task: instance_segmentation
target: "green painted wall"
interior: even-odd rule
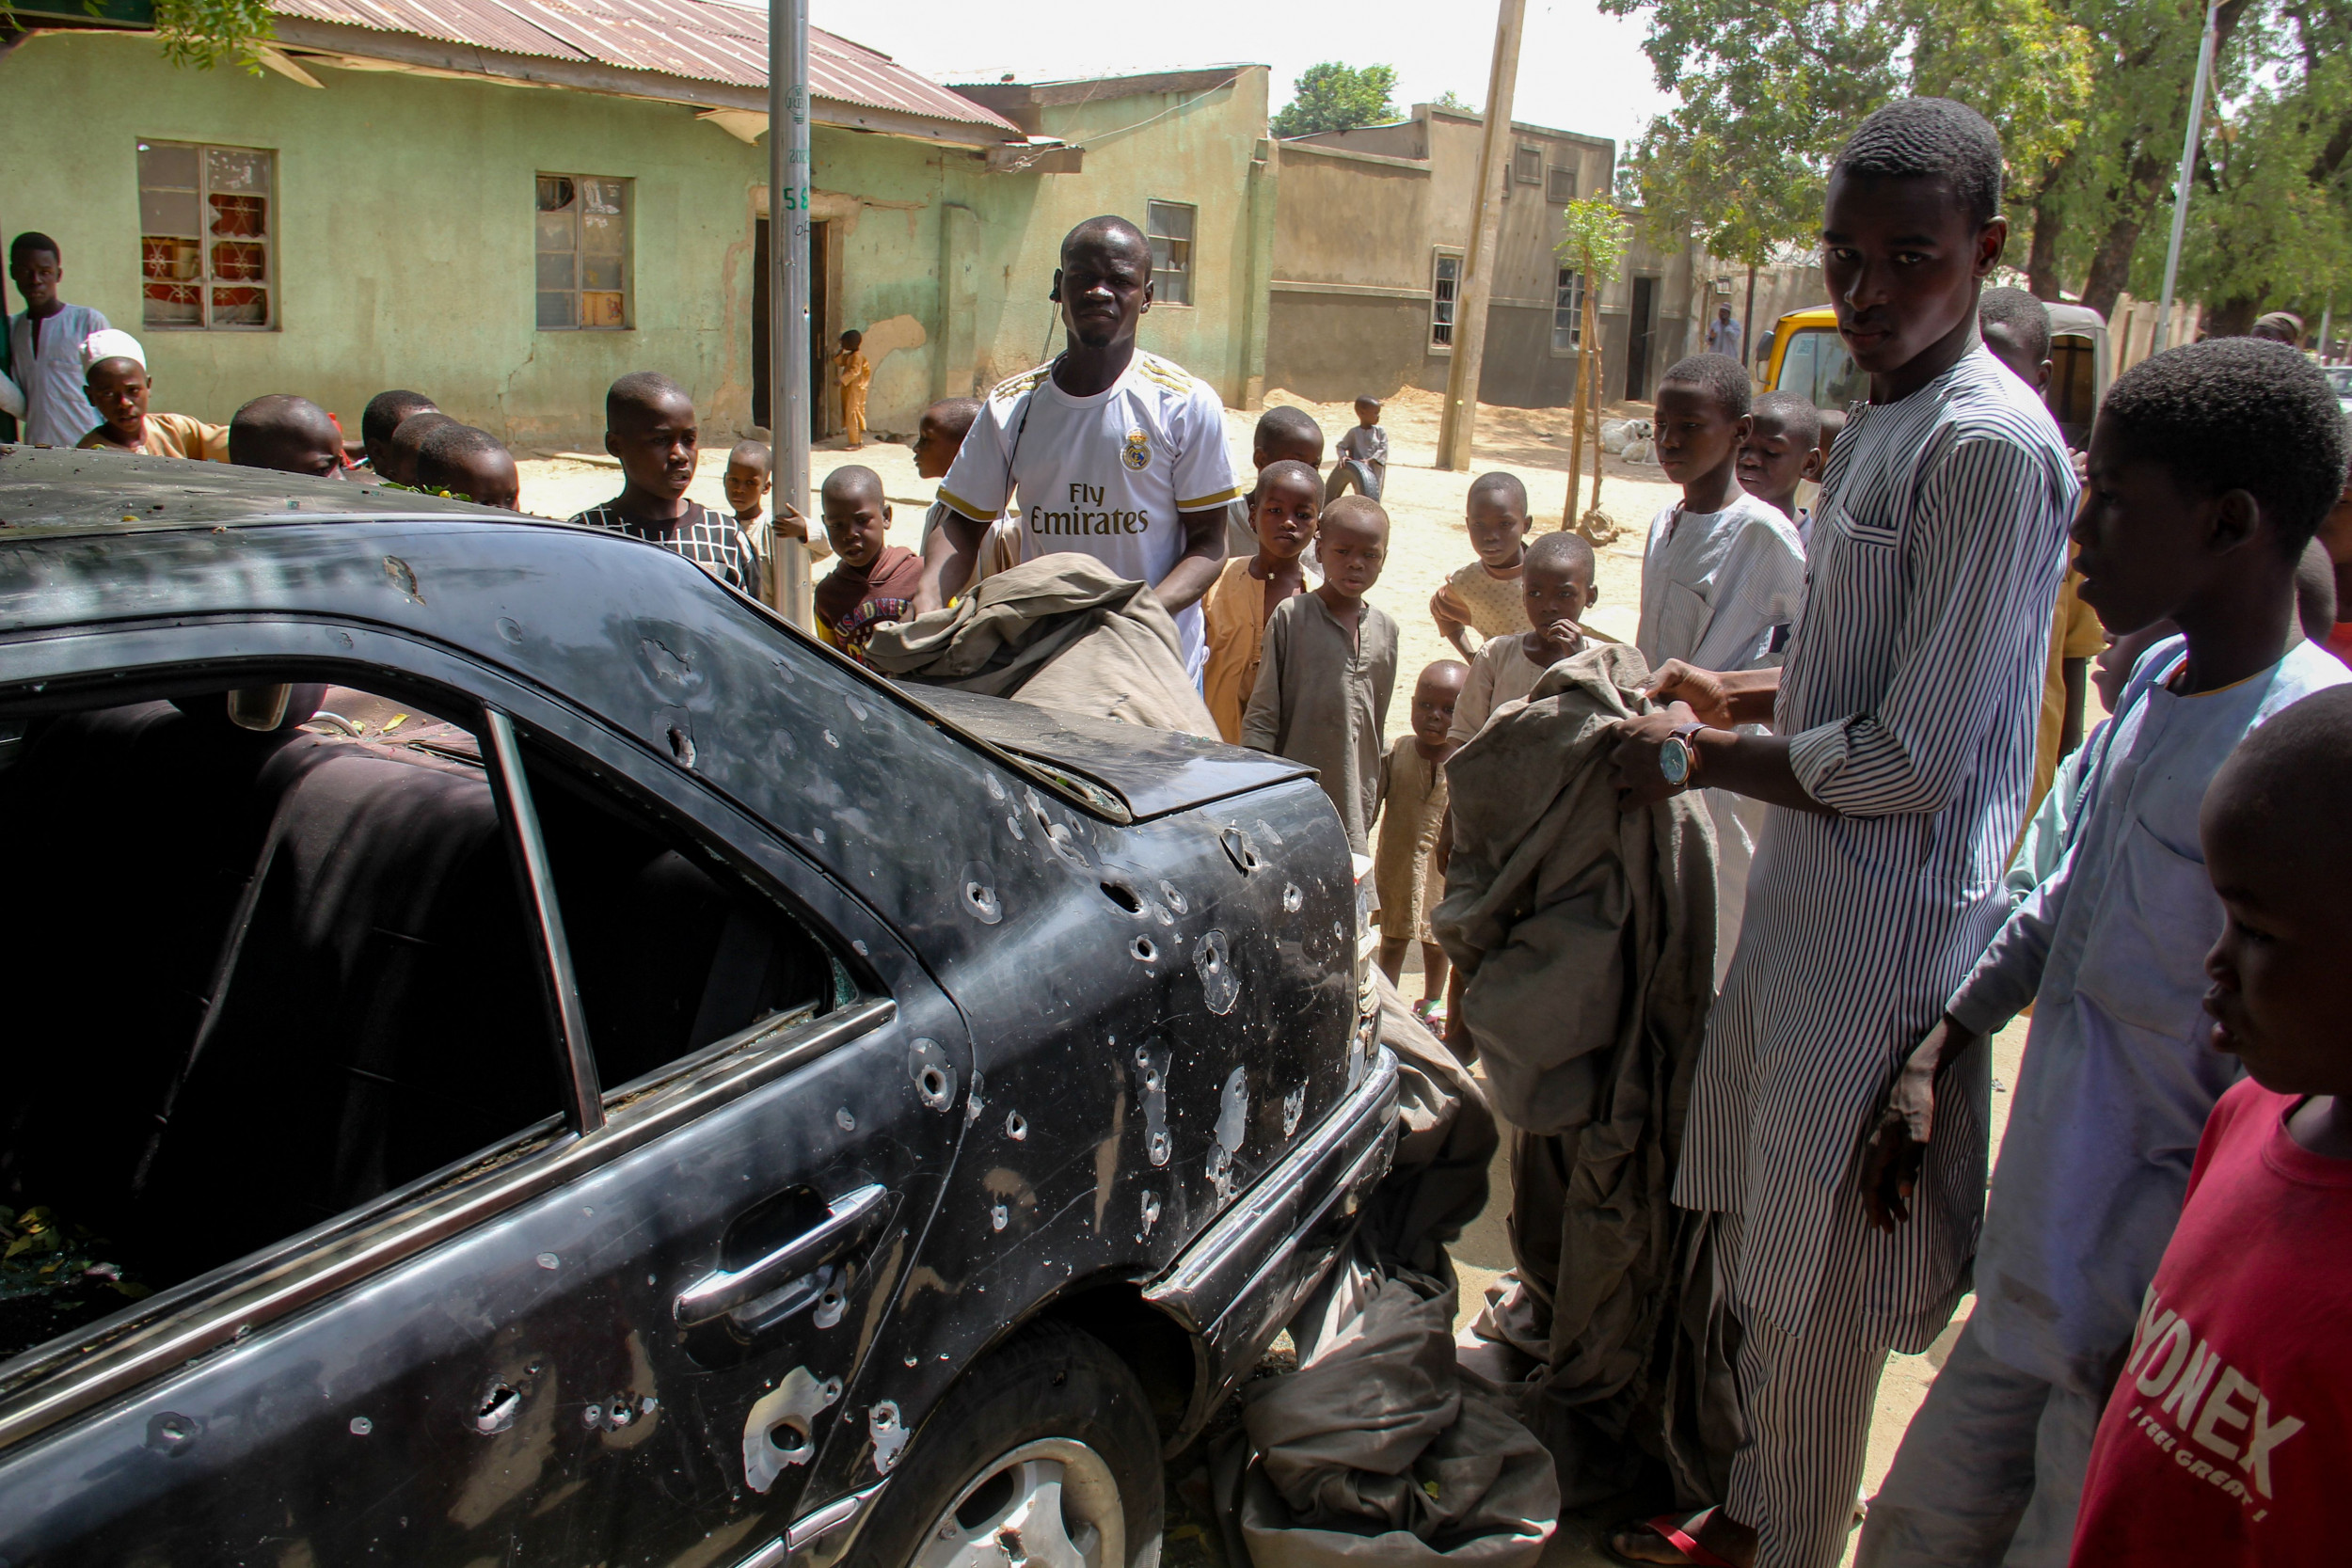
[[[1041,132],[1086,148],[1083,175],[968,175],[951,182],[949,198],[971,205],[985,235],[974,371],[980,386],[1034,366],[1060,345],[1056,308],[1046,299],[1063,234],[1088,217],[1112,212],[1143,225],[1151,199],[1197,207],[1193,304],[1155,306],[1144,320],[1139,341],[1214,384],[1230,405],[1249,406],[1263,389],[1264,310],[1273,239],[1272,173],[1264,164],[1268,71],[1262,66],[1244,66],[1232,85],[1205,92],[1136,94],[1041,110]]]
[[[158,406],[218,420],[263,391],[299,391],[337,412],[352,435],[373,392],[405,385],[522,447],[596,447],[604,387],[622,372],[658,369],[693,391],[709,442],[730,439],[751,421],[755,222],[765,214],[766,155],[676,105],[555,89],[310,65],[325,91],[270,74],[171,69],[149,37],[92,34],[39,35],[0,60],[0,139],[41,155],[13,159],[0,195],[0,229],[46,230],[65,247],[67,298],[93,306],[148,344]],[[1048,113],[1051,133],[1089,143],[1083,175],[990,174],[977,152],[819,126],[812,131],[814,216],[831,223],[826,334],[859,326],[879,340],[868,420],[880,431],[910,432],[924,403],[1029,367],[1043,353],[1051,309],[1044,300],[1060,235],[1080,218],[1109,210],[1141,220],[1150,197],[1200,206],[1196,305],[1152,311],[1143,340],[1245,403],[1262,364],[1272,188],[1254,159],[1265,122],[1264,70],[1252,67],[1237,83],[1133,131],[1184,100],[1143,95]],[[266,148],[278,153],[275,331],[150,330],[140,324],[136,143],[141,137]],[[533,324],[532,181],[542,171],[632,179],[631,330],[543,333]]]

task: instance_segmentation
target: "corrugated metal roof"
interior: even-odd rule
[[[288,17],[464,44],[506,54],[590,62],[684,78],[763,88],[767,86],[767,11],[713,0],[269,0],[272,12]],[[889,55],[814,27],[810,29],[810,87],[816,99],[990,128],[1018,141],[1025,134],[1009,119],[894,62]]]

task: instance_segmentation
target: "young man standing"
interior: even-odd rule
[[[1104,215],[1082,222],[1064,238],[1051,298],[1059,304],[1068,346],[1051,364],[1005,381],[992,390],[938,493],[948,511],[928,543],[918,612],[938,608],[968,583],[982,534],[1017,495],[1025,561],[1061,550],[1089,554],[1124,578],[1148,583],[1175,619],[1188,673],[1197,684],[1207,657],[1200,599],[1216,578],[1224,556],[1226,506],[1241,493],[1231,469],[1217,393],[1179,366],[1136,347],[1137,323],[1152,302],[1152,251],[1140,230],[1125,219]]]
[[[572,523],[601,528],[655,543],[702,566],[710,575],[746,594],[757,594],[763,569],[754,546],[735,519],[687,499],[686,492],[695,474],[699,442],[697,415],[691,399],[675,382],[657,372],[640,371],[612,382],[606,399],[606,450],[620,462],[626,483],[619,497],[570,518]]]
[[[68,304],[58,294],[63,270],[58,244],[44,233],[29,231],[17,235],[9,246],[9,274],[27,308],[8,320],[9,360],[26,404],[23,437],[29,443],[72,448],[104,420],[87,397],[84,346],[92,334],[109,328],[107,319],[94,309]]]
[[[1735,1366],[1749,1440],[1735,1455],[1725,1502],[1700,1519],[1618,1531],[1611,1545],[1631,1560],[1826,1568],[1844,1548],[1884,1354],[1925,1352],[1963,1291],[1985,1193],[1984,1057],[1928,1154],[1914,1221],[1891,1236],[1869,1228],[1859,1156],[1886,1086],[2010,911],[2001,877],[2024,819],[2049,626],[2076,485],[2065,450],[2034,394],[1981,348],[1977,294],[2004,251],[2000,141],[1981,116],[1956,102],[1920,98],[1869,116],[1833,165],[1825,203],[1822,261],[1845,345],[1871,382],[1830,459],[1812,536],[1807,597],[1782,668],[1721,673],[1670,661],[1651,689],[1661,709],[1623,724],[1615,763],[1629,810],[1694,784],[1727,789],[1772,804],[1754,864],[1741,939],[1708,1029],[1690,1106],[1675,1201],[1710,1214],[1730,1302],[1743,1328]],[[1770,736],[1735,730],[1741,721],[1771,721]]]
[[[1730,306],[1724,304],[1718,306],[1716,320],[1708,325],[1707,335],[1707,352],[1740,360],[1743,330],[1742,324],[1733,318]]]

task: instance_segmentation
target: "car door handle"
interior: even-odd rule
[[[885,1187],[871,1183],[851,1190],[831,1202],[826,1218],[814,1227],[737,1270],[715,1270],[678,1295],[674,1302],[674,1320],[680,1325],[692,1326],[721,1316],[832,1261],[865,1243],[881,1222],[887,1195]]]

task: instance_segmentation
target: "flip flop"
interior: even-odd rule
[[[1701,1525],[1715,1510],[1709,1509],[1689,1518],[1686,1524],[1677,1522],[1677,1514],[1668,1513],[1617,1528],[1602,1543],[1603,1547],[1614,1560],[1640,1568],[1662,1568],[1645,1560],[1629,1557],[1618,1551],[1612,1542],[1616,1535],[1643,1529],[1651,1531],[1681,1552],[1688,1562],[1702,1568],[1736,1568],[1728,1560],[1706,1548],[1690,1530]]]

